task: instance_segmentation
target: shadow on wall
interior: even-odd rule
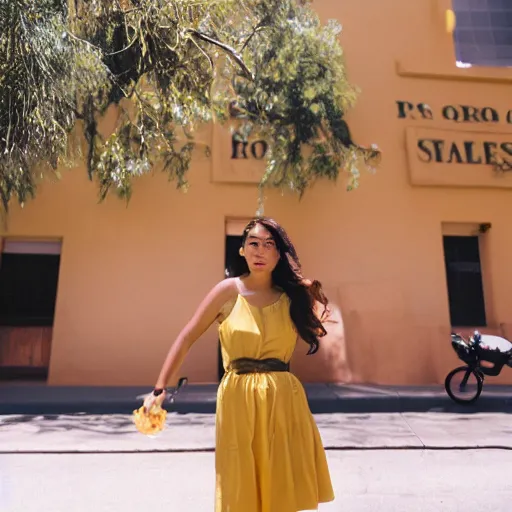
[[[320,364],[314,363],[314,376],[315,381],[384,385],[442,385],[447,374],[460,363],[451,346],[450,325],[431,324],[426,320],[416,318],[410,313],[406,297],[392,280],[375,283],[346,283],[341,287],[326,289],[326,294],[332,301],[333,318],[337,323],[327,326],[329,333],[323,344]],[[310,377],[311,373],[305,369],[304,374]]]
[[[360,383],[382,385],[443,385],[447,374],[456,367],[465,365],[452,350],[450,334],[452,330],[450,326],[438,325],[422,325],[401,319],[370,312],[362,314],[353,310],[345,313],[345,325],[347,344],[347,355],[354,383]],[[490,384],[512,385],[512,372],[505,369],[499,376],[490,378],[486,381]],[[512,325],[504,323],[501,328],[504,337],[510,334]],[[494,334],[494,328],[480,328],[480,332]]]
[[[313,356],[306,356],[308,346],[303,343],[298,344],[292,360],[292,370],[304,382],[320,382],[387,385],[442,385],[447,374],[454,368],[462,364],[453,351],[450,337],[451,327],[446,325],[421,325],[407,314],[405,307],[395,307],[395,303],[389,304],[385,311],[378,307],[371,307],[370,300],[366,303],[366,309],[356,308],[351,297],[340,298],[340,288],[326,288],[325,292],[330,301],[331,315],[325,326],[328,333],[320,342],[320,350]],[[512,381],[512,372],[503,372],[508,374],[492,380],[497,384],[506,384]]]
[[[352,369],[354,382],[381,385],[435,385],[442,384],[448,372],[459,364],[451,346],[450,328],[446,326],[413,324],[397,316],[385,315],[373,312],[360,313],[352,310],[345,315],[347,338],[352,341],[348,346],[348,355]]]

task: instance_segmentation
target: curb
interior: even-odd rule
[[[484,391],[480,398],[474,405],[457,405],[438,387],[426,390],[382,388],[344,385],[306,384],[305,389],[312,414],[353,413],[388,413],[441,412],[467,414],[487,412],[512,413],[512,388]],[[34,388],[14,385],[0,388],[0,415],[53,415],[82,413],[102,415],[115,414],[130,414],[141,405],[141,395],[147,392],[147,388],[136,387],[112,388],[86,387],[54,387]],[[216,394],[217,386],[191,385],[180,392],[173,404],[167,404],[167,411],[182,414],[216,414]]]
[[[189,453],[215,453],[215,447],[204,447],[202,448],[184,448],[150,449],[100,450],[81,450],[77,449],[61,450],[0,450],[0,455],[29,455],[33,454],[44,455],[118,455],[122,454],[129,455],[158,454]],[[475,450],[484,451],[512,451],[512,446],[504,445],[405,445],[398,446],[382,445],[373,446],[359,445],[349,445],[333,446],[325,445],[324,450],[328,452],[345,451],[453,451],[471,451]]]
[[[476,404],[465,406],[452,403],[447,399],[418,399],[412,398],[404,399],[384,400],[364,398],[360,399],[340,399],[335,401],[319,400],[308,400],[312,414],[326,414],[341,413],[345,414],[356,413],[364,414],[371,413],[389,413],[438,412],[466,414],[471,414],[487,412],[506,413],[512,413],[512,400],[498,399],[482,399]],[[101,415],[118,414],[130,414],[140,406],[140,402],[131,401],[103,402],[60,403],[46,402],[34,403],[0,404],[0,415],[49,415],[76,414],[80,413]],[[195,402],[177,401],[170,407],[165,408],[170,412],[175,412],[179,414],[216,414],[216,404],[207,402]]]

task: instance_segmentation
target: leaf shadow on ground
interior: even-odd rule
[[[75,431],[88,432],[107,436],[116,435],[127,435],[137,433],[131,416],[119,414],[113,415],[101,415],[70,414],[66,415],[16,415],[0,417],[0,432],[17,427],[30,430],[32,434],[42,434]],[[202,415],[198,414],[184,415],[170,412],[167,417],[167,426],[172,423],[172,427],[209,427],[214,425],[214,419],[209,415]]]

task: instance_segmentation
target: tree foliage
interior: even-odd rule
[[[81,121],[87,143],[86,159],[89,175],[98,182],[101,200],[112,190],[121,197],[130,198],[134,178],[151,171],[158,163],[181,190],[187,187],[186,175],[195,148],[194,129],[204,122],[237,120],[239,137],[247,137],[254,129],[269,142],[266,170],[260,186],[288,187],[302,194],[316,178],[337,179],[340,168],[349,172],[349,188],[357,186],[361,167],[370,167],[380,156],[376,147],[362,148],[353,142],[343,115],[356,101],[356,91],[347,79],[342,49],[338,40],[340,25],[332,21],[323,26],[307,1],[292,0],[17,0],[0,1],[0,194],[5,210],[13,197],[22,203],[35,192],[38,179],[48,171],[56,173],[59,165],[76,157],[72,150],[79,146],[69,140],[77,121]],[[99,133],[98,122],[111,104],[117,104],[122,112],[115,130],[105,138]]]

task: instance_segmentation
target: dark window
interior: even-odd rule
[[[52,326],[53,324],[60,260],[60,255],[53,254],[2,253],[0,261],[0,325],[9,326]]]
[[[453,0],[453,8],[456,15],[456,25],[454,36],[457,62],[476,66],[505,67],[512,66],[512,0]]]
[[[241,243],[242,237],[240,236],[227,235],[225,243],[225,264],[226,276],[231,276],[233,271],[233,264],[241,258],[239,251],[241,247]]]
[[[240,236],[227,235],[225,241],[225,273],[226,277],[230,277],[232,274],[233,266],[233,262],[240,258],[239,252],[241,245],[241,241],[242,237]],[[224,374],[224,370],[223,366],[221,350],[219,341],[218,358],[218,377],[220,381]]]
[[[479,238],[475,236],[444,236],[444,250],[451,323],[455,327],[481,327],[486,326],[486,319],[482,277],[479,247]]]

